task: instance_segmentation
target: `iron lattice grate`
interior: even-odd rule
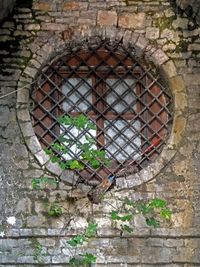
[[[84,171],[76,171],[81,178],[85,181],[91,181],[95,179],[100,181],[106,176],[113,174],[116,176],[126,172],[128,170],[137,171],[143,168],[148,164],[155,160],[160,153],[167,138],[171,121],[171,98],[167,90],[159,81],[159,77],[151,74],[151,68],[146,68],[137,61],[134,57],[134,49],[127,50],[121,44],[111,45],[107,41],[97,46],[89,46],[87,50],[77,49],[71,49],[70,53],[62,56],[47,67],[41,71],[39,83],[32,92],[31,96],[31,100],[33,104],[30,109],[34,130],[43,148],[51,148],[55,153],[58,153],[51,143],[60,142],[59,138],[60,134],[64,134],[66,138],[76,140],[77,144],[82,145],[85,141],[85,135],[95,139],[95,148],[101,151],[105,151],[106,156],[110,161],[110,166],[106,166],[102,161],[98,168],[94,168],[84,162],[85,167]],[[96,131],[86,129],[78,133],[72,125],[67,127],[58,122],[59,117],[65,115],[75,117],[81,114],[87,116],[96,126]],[[81,155],[79,150],[75,149],[73,144],[68,143],[66,146],[68,153],[59,153],[64,162],[73,158],[79,160]]]

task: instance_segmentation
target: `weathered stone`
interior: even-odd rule
[[[183,111],[187,106],[187,99],[186,94],[182,93],[176,93],[175,96],[175,107],[177,111]]]
[[[42,2],[40,3],[39,1],[38,3],[34,3],[33,8],[34,9],[44,11],[52,11],[52,5],[48,3]]]
[[[186,29],[188,28],[188,19],[186,18],[182,18],[178,17],[177,19],[173,21],[172,26],[174,29],[179,29],[177,28]]]
[[[146,19],[145,13],[124,13],[120,15],[119,14],[119,18],[118,23],[119,27],[126,28],[140,29],[145,27]]]
[[[158,39],[159,37],[159,28],[153,27],[147,27],[146,30],[146,38],[152,40]]]
[[[160,49],[157,50],[153,53],[151,57],[155,64],[159,66],[163,64],[168,60],[168,56]]]
[[[28,110],[29,109],[18,109],[17,112],[17,114],[19,121],[25,122],[30,121],[30,114]]]
[[[25,30],[32,31],[36,31],[40,30],[40,25],[38,24],[29,24],[25,26]]]
[[[26,144],[27,142],[28,147],[31,151],[31,152],[35,154],[36,153],[42,150],[41,146],[36,136],[32,136],[32,137],[26,139]]]
[[[43,165],[49,161],[49,156],[42,150],[36,153],[34,154],[36,155],[34,155],[41,165]]]
[[[35,136],[35,134],[33,130],[33,128],[31,122],[24,122],[26,123],[21,123],[20,127],[21,125],[21,130],[24,136],[27,137]]]
[[[28,198],[23,198],[17,203],[16,210],[16,214],[21,213],[29,213],[30,215],[31,211],[31,207],[32,203],[30,199]]]
[[[51,161],[47,163],[46,166],[47,170],[56,175],[59,176],[61,175],[62,171],[58,164],[54,163],[52,163]]]
[[[41,24],[41,28],[42,30],[57,31],[63,31],[68,28],[68,25],[53,23],[45,23],[45,22]]]
[[[117,15],[116,11],[98,11],[97,21],[97,25],[98,24],[102,26],[108,26],[117,25]]]
[[[189,44],[188,49],[188,51],[200,51],[200,43],[196,43],[192,44]]]
[[[172,77],[169,81],[170,86],[173,92],[174,93],[181,92],[185,92],[185,86],[182,76],[174,76],[176,77]],[[172,70],[171,68],[170,70]]]
[[[35,169],[27,169],[29,170],[24,170],[23,173],[24,177],[37,178],[39,178],[44,175],[44,174],[43,170]]]
[[[162,68],[164,72],[167,76],[169,78],[171,78],[177,75],[176,67],[175,66],[173,62],[173,60],[172,62],[171,60],[167,62],[162,65]],[[172,79],[170,79],[171,83],[171,87],[174,88],[173,90],[177,91],[176,88],[181,88],[181,92],[183,90],[184,86],[182,77],[178,77],[180,76],[176,77]],[[180,85],[179,83],[180,81]]]
[[[184,132],[186,124],[186,119],[183,117],[178,116],[174,118],[173,127],[172,131],[171,138],[172,139],[174,144],[179,144],[181,140],[183,132]]]
[[[34,227],[32,228],[36,227],[40,227],[45,223],[46,219],[43,215],[39,214],[40,215],[29,216],[27,219],[27,226],[30,227]]]
[[[74,10],[79,10],[80,8],[79,2],[71,1],[68,2],[63,4],[62,9],[64,11],[69,11],[70,12]]]
[[[178,42],[180,39],[175,31],[168,29],[164,29],[161,33],[161,38],[166,38],[169,42],[169,40],[174,42]]]
[[[78,175],[77,175],[72,171],[68,170],[64,170],[61,175],[60,177],[61,181],[65,182],[70,185],[75,185],[77,182],[79,178]]]

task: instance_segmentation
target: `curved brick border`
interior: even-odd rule
[[[19,124],[27,145],[29,149],[34,155],[39,162],[41,166],[57,176],[61,176],[62,171],[58,165],[50,162],[48,157],[42,149],[40,144],[34,133],[31,122],[28,108],[29,94],[31,87],[30,83],[33,82],[39,72],[39,70],[53,59],[54,60],[56,55],[61,55],[62,52],[67,50],[67,47],[72,46],[83,45],[87,42],[91,43],[96,43],[100,40],[108,38],[111,42],[122,41],[125,47],[133,46],[135,48],[137,56],[145,55],[146,62],[153,62],[156,67],[161,71],[171,90],[174,98],[174,117],[171,135],[159,158],[153,163],[139,172],[125,177],[118,177],[116,184],[116,190],[120,190],[126,188],[131,188],[137,186],[154,178],[166,165],[174,156],[179,146],[186,123],[186,118],[184,115],[187,105],[187,101],[184,82],[182,76],[178,75],[177,74],[174,64],[163,51],[150,44],[143,36],[130,30],[126,30],[113,27],[102,28],[98,27],[88,28],[85,27],[76,29],[68,28],[61,34],[50,38],[46,44],[39,50],[35,54],[22,74],[18,83],[17,106],[17,113]],[[64,180],[69,184],[73,184],[72,179],[68,181],[65,176]]]

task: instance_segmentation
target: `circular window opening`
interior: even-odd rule
[[[30,110],[34,131],[42,146],[51,156],[51,160],[58,163],[63,169],[68,168],[75,171],[84,182],[101,181],[106,177],[119,176],[125,175],[127,171],[138,172],[156,159],[161,152],[168,136],[171,119],[171,98],[167,90],[159,81],[159,76],[151,74],[151,69],[146,68],[135,59],[134,52],[126,49],[121,44],[111,45],[105,42],[97,47],[92,46],[87,49],[73,49],[67,54],[59,57],[41,71],[38,84],[32,92]]]

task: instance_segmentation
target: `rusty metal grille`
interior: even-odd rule
[[[55,60],[44,69],[41,72],[38,84],[33,90],[31,96],[30,111],[35,132],[43,148],[50,148],[57,152],[51,145],[55,141],[59,142],[59,135],[64,133],[66,137],[72,138],[82,145],[85,133],[97,140],[95,146],[100,150],[104,150],[111,163],[109,167],[102,163],[97,170],[86,164],[84,171],[76,171],[83,181],[89,181],[96,180],[100,181],[106,176],[113,174],[117,176],[125,174],[129,171],[136,172],[155,160],[160,153],[166,141],[168,135],[171,122],[171,97],[167,90],[160,82],[160,76],[152,74],[151,68],[146,68],[135,59],[133,49],[126,49],[120,44],[110,45],[109,42],[104,42],[97,46],[90,46],[86,49],[71,49],[71,51]],[[96,124],[96,131],[91,131],[87,130],[77,133],[72,126],[66,127],[58,123],[58,117],[65,115],[74,117],[80,114],[83,114]],[[61,154],[63,162],[70,159],[75,159],[80,160],[80,155],[79,151],[74,151],[73,145],[67,145],[68,154]]]

